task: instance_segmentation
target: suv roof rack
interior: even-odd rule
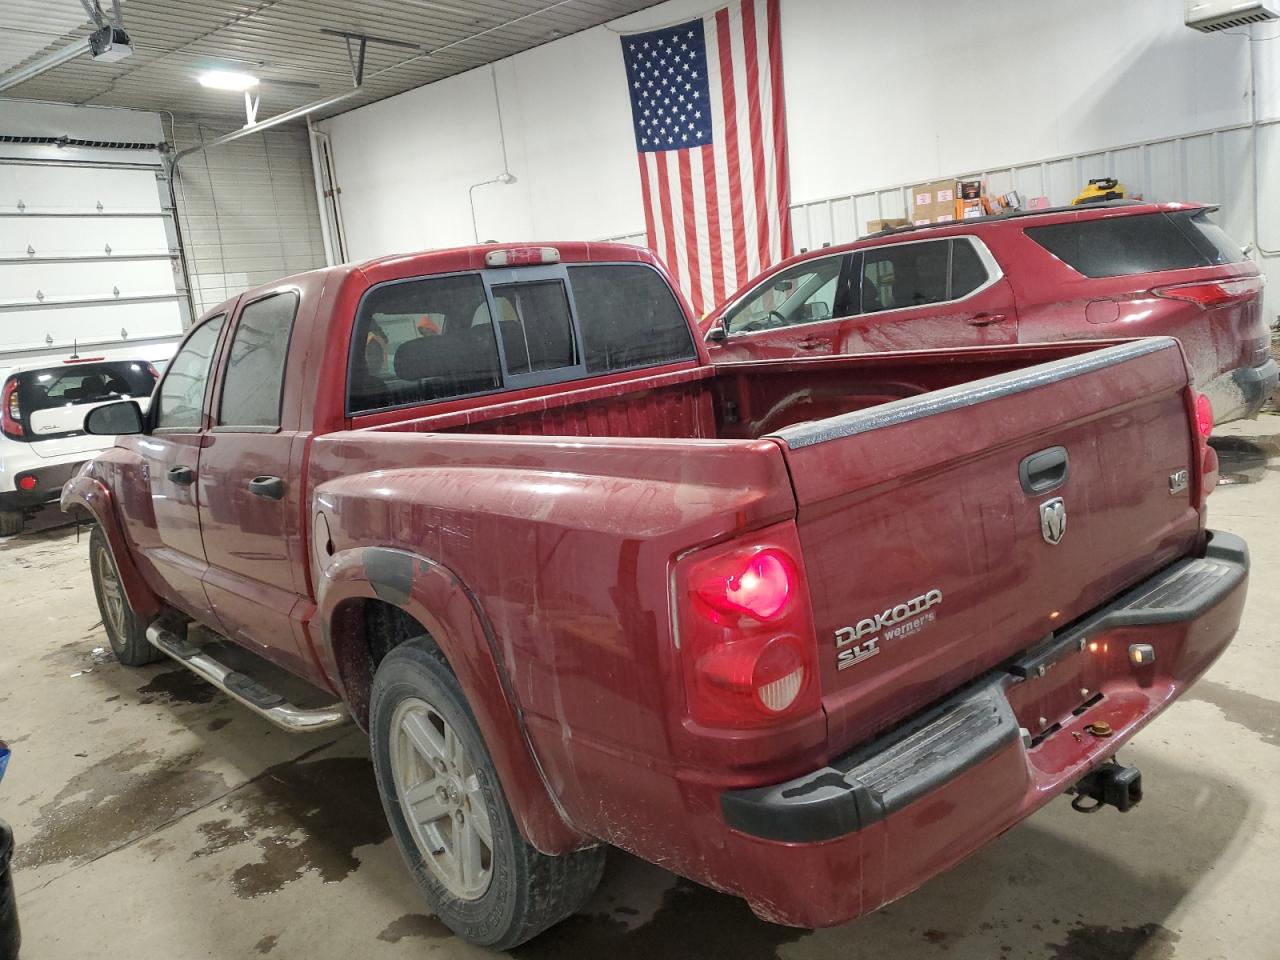
[[[1099,208],[1110,208],[1147,205],[1154,201],[1130,199],[1119,199],[1089,203],[1067,205],[1027,210],[1016,210],[962,220],[916,225],[912,224],[898,227],[889,227],[877,232],[866,235],[858,239],[890,236],[924,230],[955,227],[959,225],[991,222],[1030,216],[1068,212],[1079,212],[1083,210]]]

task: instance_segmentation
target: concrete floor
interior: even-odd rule
[[[0,816],[12,822],[20,843],[15,876],[27,958],[351,958],[480,956],[427,916],[391,842],[374,789],[366,744],[354,729],[310,738],[281,734],[170,662],[132,671],[111,660],[90,586],[85,539],[56,527],[0,542],[0,606],[4,619],[0,675],[0,735],[15,747],[0,793]],[[1280,416],[1222,429],[1224,485],[1211,498],[1211,524],[1249,538],[1255,571],[1242,630],[1226,655],[1187,696],[1124,751],[1123,759],[1144,771],[1146,798],[1135,813],[1080,816],[1062,799],[915,894],[860,922],[814,934],[756,921],[745,907],[615,851],[600,891],[582,914],[515,953],[520,958],[576,957],[651,960],[730,956],[737,960],[821,958],[1050,958],[1054,960],[1280,958],[1280,645],[1275,640],[1280,614]]]

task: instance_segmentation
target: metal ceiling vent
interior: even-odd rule
[[[1280,0],[1185,0],[1185,24],[1201,32],[1208,33],[1273,21],[1280,20]]]

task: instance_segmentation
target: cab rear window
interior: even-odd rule
[[[1076,271],[1090,278],[1112,277],[1191,268],[1241,261],[1245,255],[1203,211],[1115,216],[1026,228],[1027,236]]]

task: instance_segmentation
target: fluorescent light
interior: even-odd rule
[[[219,70],[210,70],[200,75],[199,80],[200,84],[206,87],[215,89],[239,92],[248,90],[258,85],[259,79],[252,75],[241,71]]]

